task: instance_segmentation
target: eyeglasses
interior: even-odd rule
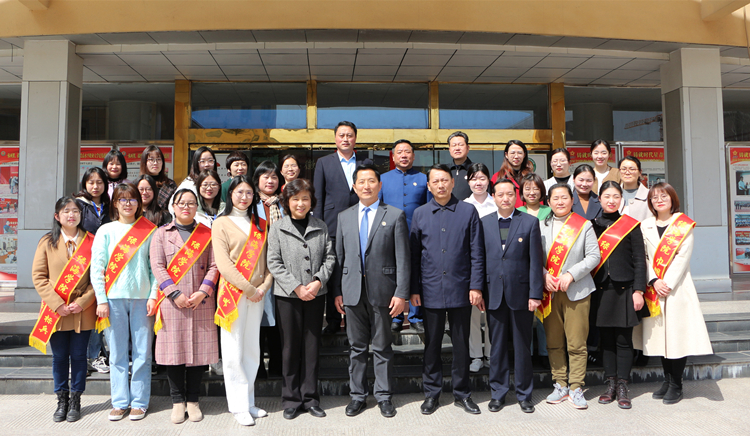
[[[182,209],[197,207],[197,203],[195,202],[181,202],[179,203],[175,203],[175,205]]]
[[[216,183],[204,183],[200,185],[201,188],[206,189],[213,189],[218,187],[220,185]]]
[[[255,192],[251,191],[233,191],[232,195],[237,197],[238,198],[253,198]]]
[[[147,163],[153,164],[157,163],[161,163],[162,161],[162,159],[160,158],[148,158],[147,161]]]
[[[540,193],[541,191],[538,187],[534,186],[524,186],[523,189],[524,192],[533,192]]]
[[[61,214],[73,215],[75,216],[80,215],[81,212],[77,209],[66,209],[62,211],[61,210]]]
[[[552,166],[557,165],[563,165],[568,163],[568,161],[567,159],[563,159],[561,160],[553,160],[550,162]]]
[[[665,201],[670,199],[669,195],[665,194],[660,194],[662,195],[655,195],[651,197],[651,200],[655,202],[656,201]]]
[[[130,204],[137,204],[138,202],[138,200],[133,198],[121,198],[118,200],[120,205],[124,206]]]
[[[141,194],[151,192],[153,192],[152,188],[148,187],[144,188],[138,188],[138,190]]]
[[[514,151],[506,153],[508,154],[506,155],[510,156],[523,156],[524,154],[524,152],[522,151]]]
[[[199,164],[204,165],[213,165],[216,161],[213,159],[206,159],[204,160],[198,160]]]
[[[635,173],[639,171],[637,167],[622,167],[618,170],[620,170],[620,172],[628,174],[633,173]]]

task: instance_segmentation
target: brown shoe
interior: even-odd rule
[[[173,403],[173,407],[170,418],[173,424],[182,424],[185,420],[185,416],[186,408],[185,403],[179,402],[181,403]]]
[[[631,401],[628,396],[628,386],[627,388],[628,381],[623,379],[617,380],[617,396],[618,406],[623,409],[630,409],[632,406]]]
[[[606,392],[600,396],[598,402],[601,404],[608,404],[612,403],[615,399],[616,394],[615,381],[615,377],[608,377],[605,383],[607,387]]]
[[[132,408],[129,417],[131,421],[135,421],[143,419],[145,417],[147,410],[143,408]]]
[[[125,409],[113,408],[109,414],[108,419],[111,421],[118,421],[123,419],[127,412],[127,409]]]
[[[192,422],[197,422],[203,420],[203,415],[198,402],[187,402],[187,407],[188,419]]]

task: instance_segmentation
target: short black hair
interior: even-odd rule
[[[623,156],[618,163],[618,169],[619,169],[623,162],[626,161],[630,161],[636,164],[637,168],[639,172],[642,172],[640,160],[637,157],[630,155],[626,156]]]
[[[453,175],[450,170],[450,169],[446,164],[442,164],[438,163],[433,165],[428,169],[427,174],[428,181],[429,181],[431,172],[434,170],[437,170],[447,172],[450,176],[451,179],[453,179]]]
[[[364,164],[357,166],[352,176],[353,182],[356,182],[358,173],[362,171],[370,170],[374,172],[379,183],[380,181],[380,174],[377,168],[372,164]]]
[[[276,190],[273,195],[277,195],[281,194],[281,181],[284,180],[279,168],[277,164],[269,160],[265,160],[258,165],[255,170],[252,177],[253,187],[255,189],[257,189],[257,196],[260,193],[259,180],[262,175],[272,173],[276,175],[279,182]]]
[[[357,129],[355,124],[349,121],[340,121],[336,126],[334,129],[334,134],[336,134],[339,128],[343,126],[346,126],[352,128],[356,138],[357,133]]]
[[[115,146],[105,155],[102,166],[108,178],[107,181],[110,182],[121,182],[127,178],[127,173],[128,169],[126,160],[123,154]],[[116,159],[120,163],[121,167],[121,171],[116,179],[112,179],[109,175],[107,168],[107,164]]]
[[[248,156],[243,152],[235,150],[228,155],[226,159],[226,165],[228,174],[231,174],[230,168],[233,163],[238,161],[242,161],[246,163],[248,167],[248,172],[250,165],[250,160]]]
[[[281,196],[281,201],[285,214],[291,217],[291,209],[289,205],[289,200],[294,196],[304,191],[308,191],[311,198],[311,204],[310,211],[308,211],[308,216],[315,207],[317,203],[314,186],[308,179],[298,178],[286,184]]]
[[[414,148],[411,142],[412,141],[410,141],[406,139],[400,139],[396,141],[395,140],[393,147],[393,149],[400,144],[405,143],[409,145],[413,152]]]
[[[503,183],[511,184],[514,189],[514,193],[516,190],[516,185],[510,179],[504,178],[498,178],[495,182],[495,183],[490,185],[489,193],[494,196],[496,186]],[[518,195],[518,192],[516,192],[516,195]]]
[[[457,132],[453,132],[448,138],[447,141],[448,145],[452,139],[456,137],[462,137],[467,145],[469,144],[469,139],[467,134],[461,131],[455,131]]]

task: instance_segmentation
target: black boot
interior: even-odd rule
[[[61,422],[66,419],[66,415],[68,411],[69,393],[68,391],[62,391],[57,393],[57,397],[58,401],[57,408],[53,416],[53,422]]]
[[[668,389],[666,393],[663,397],[663,404],[675,404],[679,402],[683,397],[682,390],[682,379],[675,377],[671,377]]]
[[[624,379],[617,380],[617,396],[618,406],[623,409],[630,409],[632,406],[631,400],[629,399],[628,392],[628,381]]]
[[[69,409],[66,417],[67,422],[74,422],[80,420],[80,404],[81,392],[70,392]]]
[[[654,392],[653,391],[652,398],[655,399],[663,399],[668,390],[670,384],[670,380],[671,378],[669,374],[665,372],[665,380],[662,385],[661,388]]]
[[[610,404],[615,400],[616,396],[616,386],[615,377],[608,377],[605,383],[607,387],[606,392],[600,396],[598,402],[601,404]]]

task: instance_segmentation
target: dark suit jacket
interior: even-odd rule
[[[398,208],[380,202],[374,216],[369,215],[372,222],[365,253],[365,274],[368,298],[372,306],[388,307],[393,296],[405,299],[411,297],[409,291],[411,268],[410,260],[409,233],[404,212]],[[360,301],[362,280],[361,254],[359,236],[359,202],[338,215],[338,225],[335,243],[336,263],[331,288],[335,296],[343,296],[343,305],[354,306]]]
[[[349,189],[338,153],[334,152],[317,160],[314,175],[313,181],[317,203],[313,211],[314,216],[325,221],[329,231],[329,235],[336,235],[336,226],[338,214],[347,208],[358,203],[359,200],[353,189]],[[356,166],[373,163],[369,158],[362,161],[356,160]]]
[[[637,226],[620,242],[600,269],[594,278],[597,289],[606,286],[607,277],[616,282],[633,282],[633,289],[645,291],[647,279],[647,273],[644,241],[640,226]],[[618,212],[614,214],[606,214],[591,221],[597,238],[621,216]]]
[[[505,249],[503,251],[498,221],[498,213],[494,212],[481,219],[484,233],[484,242],[486,258],[487,284],[485,294],[487,310],[497,310],[504,298],[511,310],[528,310],[528,299],[542,299],[544,287],[544,253],[538,219],[525,213],[515,210],[513,214]]]

